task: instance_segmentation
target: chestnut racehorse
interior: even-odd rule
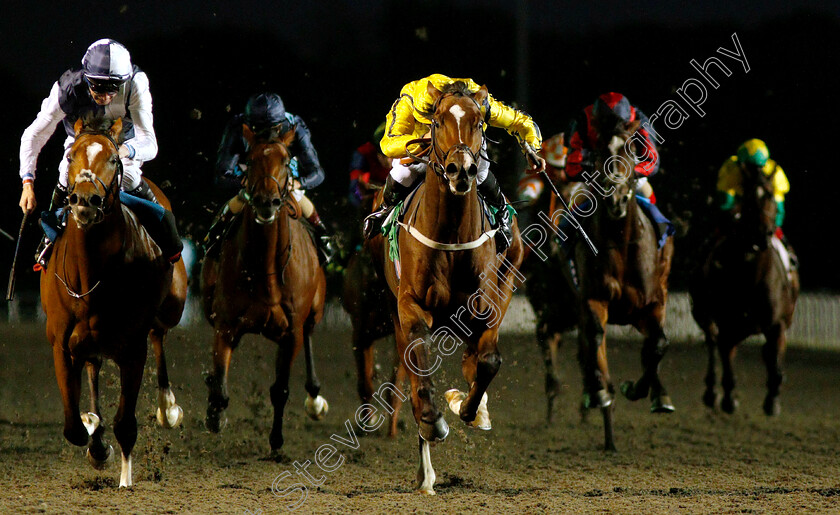
[[[773,178],[752,167],[744,166],[742,170],[743,190],[738,216],[728,231],[724,229],[722,235],[692,275],[690,286],[693,316],[704,332],[708,351],[708,364],[703,401],[708,407],[714,407],[716,402],[715,350],[719,353],[722,365],[723,396],[720,402],[721,410],[731,414],[737,409],[737,400],[733,395],[735,383],[733,365],[737,345],[751,335],[762,333],[766,339],[762,353],[767,371],[767,393],[763,406],[765,414],[770,416],[779,414],[781,409],[778,398],[783,377],[783,362],[786,345],[786,331],[791,325],[799,289],[798,271],[794,268],[788,272],[775,246],[782,247],[781,242],[774,236],[777,205],[774,196]],[[782,252],[790,252],[783,247]]]
[[[283,446],[283,414],[289,395],[289,378],[293,361],[302,347],[305,352],[307,377],[305,388],[308,393],[304,408],[311,418],[318,420],[326,414],[328,404],[319,394],[320,384],[316,376],[312,348],[311,333],[323,315],[325,299],[325,279],[312,238],[299,219],[300,210],[291,193],[291,182],[288,178],[290,157],[288,146],[294,138],[294,128],[281,136],[259,141],[246,124],[242,131],[249,144],[246,196],[247,203],[229,237],[224,241],[219,261],[205,258],[202,268],[202,296],[205,315],[214,328],[213,370],[206,380],[209,390],[206,424],[210,431],[219,432],[226,423],[223,413],[228,406],[227,377],[232,354],[244,333],[260,334],[277,343],[276,380],[269,390],[274,412],[273,427],[269,438],[272,454],[277,454]]]
[[[614,387],[610,377],[607,361],[606,335],[607,323],[634,326],[644,337],[642,352],[642,377],[636,382],[623,382],[621,390],[629,400],[637,400],[650,396],[652,413],[671,413],[674,408],[659,375],[659,364],[669,344],[663,329],[667,298],[667,286],[673,251],[673,239],[670,235],[662,247],[658,249],[656,229],[637,203],[632,136],[639,126],[637,120],[619,128],[616,134],[605,137],[595,150],[598,187],[592,193],[593,204],[587,231],[599,251],[597,257],[580,238],[575,242],[575,260],[580,278],[579,311],[579,358],[583,374],[585,408],[601,407],[605,428],[605,449],[615,450],[612,421]]]
[[[471,427],[489,430],[491,426],[487,404],[486,390],[502,363],[497,346],[499,326],[516,288],[514,284],[522,258],[522,245],[517,226],[513,224],[513,243],[507,251],[497,257],[495,243],[476,190],[476,177],[484,140],[481,106],[488,95],[485,86],[473,94],[459,81],[442,92],[429,83],[428,90],[434,100],[429,157],[424,182],[406,207],[406,223],[398,236],[401,274],[388,258],[388,241],[380,235],[368,241],[377,270],[387,283],[398,354],[410,376],[413,414],[419,428],[420,465],[417,473],[418,491],[434,495],[435,474],[430,460],[430,444],[446,439],[449,429],[435,402],[435,390],[431,376],[443,359],[439,356],[432,360],[433,344],[445,355],[451,354],[465,341],[462,369],[469,391],[449,390],[446,395],[450,408]]]
[[[132,452],[137,436],[136,405],[147,355],[147,336],[151,337],[156,358],[159,392],[158,422],[164,427],[176,427],[184,415],[170,390],[162,342],[168,330],[179,322],[186,298],[187,278],[183,260],[171,265],[134,214],[119,202],[122,167],[117,144],[123,123],[118,119],[109,127],[100,127],[78,120],[75,125],[76,139],[69,153],[68,202],[71,219],[55,243],[51,260],[41,276],[41,300],[46,316],[47,336],[52,346],[56,375],[64,406],[64,437],[76,446],[88,445],[87,457],[96,469],[103,469],[113,449],[104,443],[98,396],[98,374],[104,357],[114,359],[120,371],[120,402],[113,421],[113,430],[121,449],[122,461],[120,487],[132,486]],[[81,370],[85,365],[88,371],[92,411],[80,416]],[[161,205],[169,210],[169,202],[158,187],[146,179]]]

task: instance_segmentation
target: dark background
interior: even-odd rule
[[[684,288],[686,272],[708,230],[717,169],[744,139],[763,138],[791,181],[785,231],[800,255],[803,287],[812,290],[840,290],[840,268],[834,266],[836,175],[833,152],[837,145],[837,93],[840,88],[840,9],[836,1],[764,2],[757,7],[737,2],[634,2],[462,1],[408,2],[127,2],[33,2],[4,8],[0,21],[0,78],[4,100],[0,157],[5,179],[0,190],[0,228],[15,236],[20,223],[19,139],[55,80],[69,67],[76,67],[90,42],[109,36],[127,45],[133,59],[150,77],[159,150],[157,158],[144,165],[144,174],[166,187],[184,233],[198,239],[228,193],[213,189],[213,163],[222,128],[231,115],[241,111],[249,95],[265,89],[282,95],[288,110],[306,120],[328,178],[312,195],[325,220],[339,230],[358,230],[345,226],[348,161],[354,149],[369,139],[405,83],[435,72],[485,83],[496,98],[532,113],[546,137],[566,128],[570,117],[602,92],[619,90],[650,116],[666,99],[681,101],[675,92],[686,79],[700,77],[688,62],[718,56],[734,72],[729,78],[713,70],[721,86],[710,90],[703,118],[693,113],[677,131],[658,126],[664,138],[661,173],[652,180],[663,212],[686,223],[688,233],[678,239],[672,286]],[[40,155],[36,188],[43,208],[55,183],[63,134],[53,136]],[[514,140],[496,128],[489,135],[499,141],[497,174],[512,195],[518,173]],[[28,272],[38,235],[34,224],[28,228],[21,254],[19,288],[36,288],[37,274]],[[752,69],[746,74],[740,64],[715,52],[718,47],[733,49],[731,34],[736,33]],[[9,269],[14,243],[0,237],[0,270]]]

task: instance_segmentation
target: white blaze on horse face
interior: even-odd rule
[[[88,165],[91,166],[94,161],[96,157],[103,149],[102,145],[97,142],[92,142],[86,149],[87,156],[88,160]]]
[[[624,146],[625,140],[620,137],[616,135],[613,136],[608,145],[611,155],[617,155],[620,148]]]
[[[458,128],[459,143],[463,143],[463,140],[461,136],[460,123],[462,117],[466,114],[462,107],[457,104],[455,104],[450,107],[449,112],[455,117]]]

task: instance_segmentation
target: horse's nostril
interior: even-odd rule
[[[471,177],[476,176],[478,171],[477,166],[474,162],[469,168],[468,173]]]
[[[74,206],[77,204],[78,204],[79,199],[77,195],[74,193],[73,195],[72,193],[68,199],[68,202],[69,204]]]
[[[279,198],[274,198],[271,202],[272,206],[275,207],[279,208],[280,207],[282,202],[281,201]]]
[[[103,203],[103,199],[101,196],[97,195],[93,195],[89,200],[89,204],[93,207],[97,208],[101,207]]]
[[[446,173],[449,175],[457,175],[459,171],[459,166],[454,163],[449,163],[446,168]]]

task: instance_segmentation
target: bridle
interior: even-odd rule
[[[107,186],[98,175],[91,173],[87,174],[79,180],[79,173],[71,186],[68,187],[67,194],[68,204],[72,206],[78,202],[78,197],[75,193],[76,186],[80,183],[91,182],[96,190],[96,195],[90,199],[91,204],[96,210],[96,214],[92,223],[95,224],[102,222],[107,214],[109,214],[116,202],[114,200],[108,201],[117,195],[121,186],[124,172],[122,160],[119,156],[119,146],[109,132],[98,131],[94,130],[82,130],[77,137],[84,135],[98,135],[106,137],[113,146],[116,154],[116,171],[113,175],[110,182]],[[102,199],[95,202],[94,199]],[[102,190],[99,189],[101,184]]]
[[[286,169],[286,180],[284,186],[276,177],[270,173],[266,173],[253,180],[248,180],[248,188],[244,190],[243,197],[246,202],[254,209],[258,208],[254,199],[258,184],[267,180],[271,180],[277,185],[279,192],[279,198],[271,202],[278,208],[288,201],[290,189],[288,178],[288,161],[281,167]],[[287,156],[290,155],[287,147],[282,142],[276,141],[270,141],[265,144],[274,144],[279,145],[284,149]],[[254,168],[250,157],[247,163],[249,170]],[[256,218],[257,223],[261,224],[265,223]]]
[[[473,150],[469,145],[461,143],[453,145],[444,152],[440,148],[437,142],[436,131],[440,126],[440,122],[435,118],[440,104],[443,99],[450,96],[458,95],[472,100],[480,113],[480,105],[473,97],[456,92],[451,92],[442,95],[436,100],[432,110],[430,137],[414,139],[406,143],[406,154],[416,161],[421,162],[432,168],[436,175],[445,180],[445,168],[442,163],[446,162],[450,153],[454,150],[468,153],[474,162],[478,163],[480,158],[489,159],[486,155],[480,154],[487,140],[483,122],[480,127],[481,139],[477,150]],[[408,150],[408,146],[416,143],[431,143],[428,148],[416,154]],[[430,157],[423,157],[430,153]]]

